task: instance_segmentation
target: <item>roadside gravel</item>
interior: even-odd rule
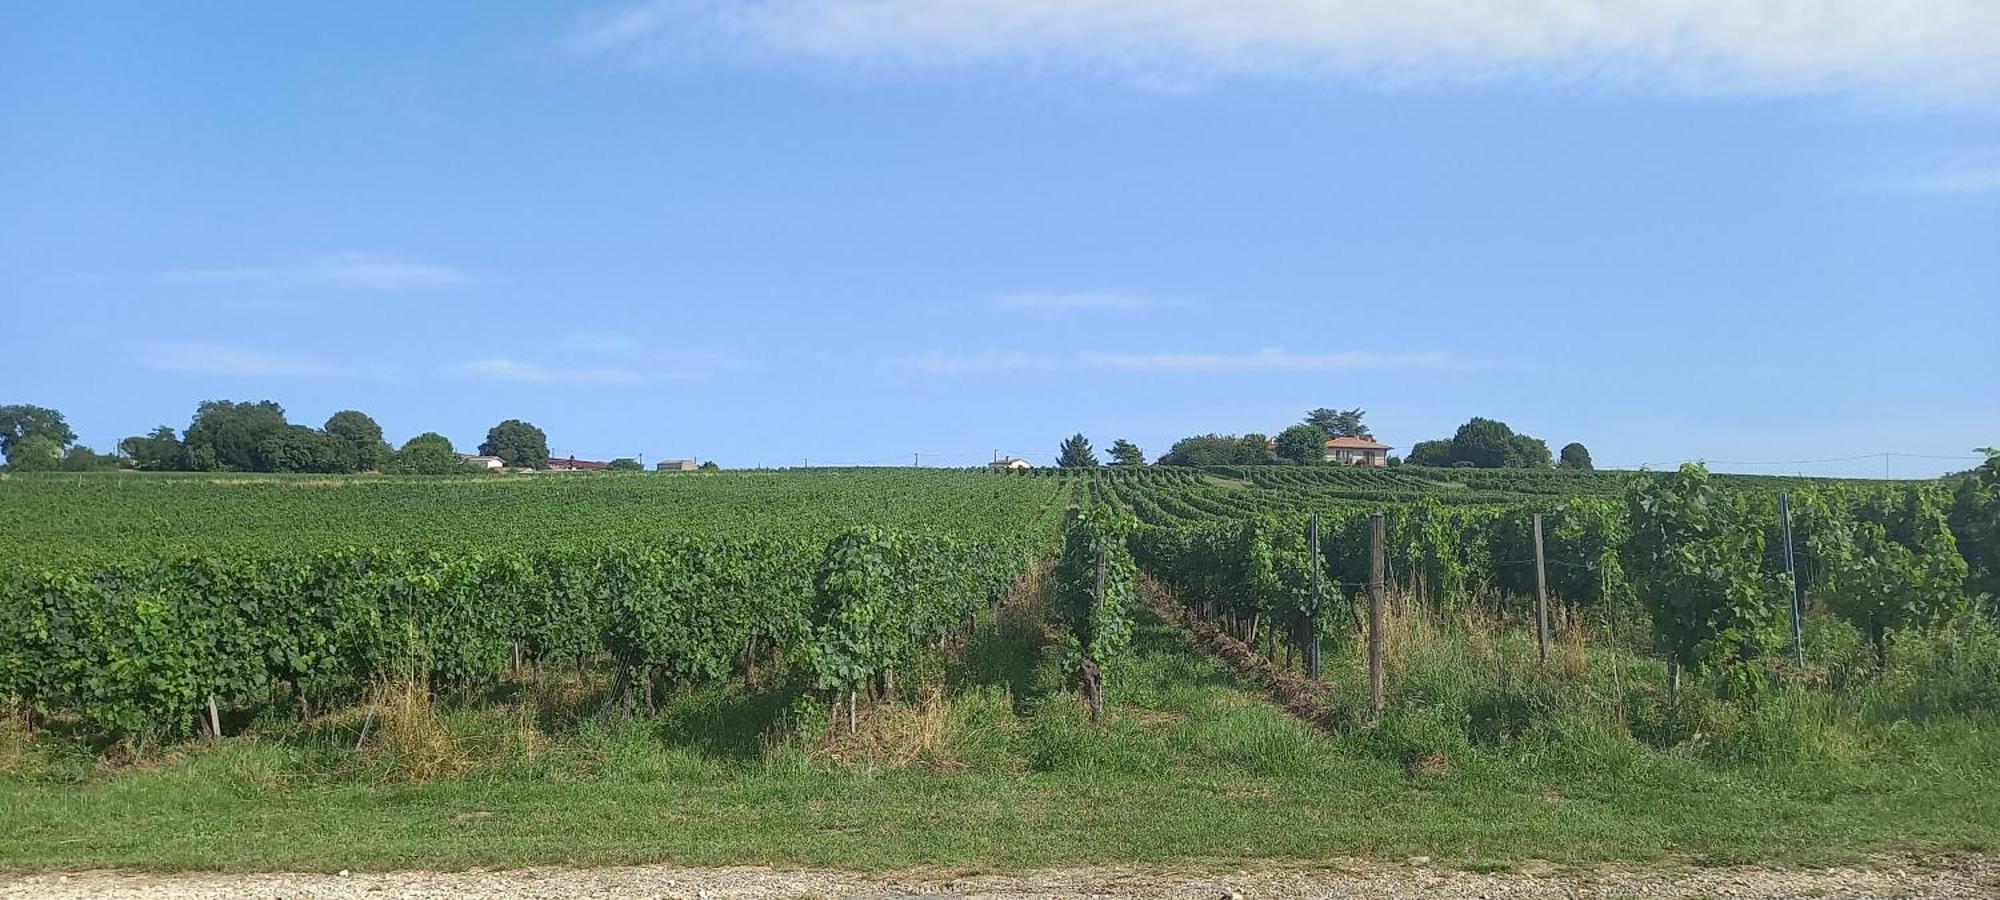
[[[1304,898],[1414,898],[1506,900],[1533,898],[1822,898],[2000,898],[2000,864],[1982,856],[1923,861],[1883,861],[1865,868],[1799,869],[1756,867],[1664,869],[1565,869],[1531,864],[1507,873],[1474,873],[1435,868],[1421,857],[1400,865],[1346,860],[1323,868],[1262,868],[1222,873],[1114,867],[1056,869],[1022,874],[967,876],[938,873],[859,874],[834,871],[644,866],[579,869],[553,867],[487,871],[354,873],[168,874],[105,871],[0,875],[0,898],[165,898],[169,900],[240,898],[427,900],[431,898],[522,898],[548,900],[609,897],[762,900],[940,897],[1003,899],[1037,897],[1124,897],[1265,900]]]

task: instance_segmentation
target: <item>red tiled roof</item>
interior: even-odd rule
[[[606,469],[609,463],[601,461],[581,460],[572,456],[567,458],[552,458],[549,463],[549,468],[563,468],[583,470]]]
[[[1382,450],[1393,449],[1391,446],[1368,439],[1353,437],[1344,436],[1330,438],[1325,441],[1325,446],[1330,449],[1378,449]]]

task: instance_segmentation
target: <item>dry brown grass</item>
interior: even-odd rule
[[[840,704],[830,734],[810,751],[813,758],[852,768],[877,769],[898,769],[915,766],[946,772],[964,767],[950,755],[949,744],[954,722],[951,703],[945,698],[941,687],[927,686],[920,702],[913,704],[885,702],[859,707],[851,733],[844,702]]]
[[[434,705],[427,686],[419,678],[400,678],[381,683],[372,693],[368,707],[376,722],[374,730],[364,738],[363,745],[381,756],[396,780],[419,783],[458,774],[469,767],[469,762],[449,731]]]

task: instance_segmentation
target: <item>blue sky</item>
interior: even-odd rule
[[[1970,450],[2000,437],[2000,8],[1984,2],[1918,1],[1892,17],[1859,4],[1572,2],[1357,4],[1351,2],[770,0],[493,8],[487,4],[51,4],[10,8],[0,40],[0,310],[11,334],[0,360],[0,401],[55,405],[98,448],[162,422],[180,428],[202,398],[273,398],[309,425],[344,407],[370,411],[395,441],[434,429],[469,447],[502,417],[536,421],[559,454],[693,456],[733,465],[981,462],[997,451],[1047,461],[1064,435],[1133,439],[1154,455],[1190,432],[1278,431],[1312,406],[1364,406],[1379,437],[1403,448],[1481,414],[1619,466],[1709,459],[1725,470],[1881,475],[1885,467],[1903,477],[1967,467]]]

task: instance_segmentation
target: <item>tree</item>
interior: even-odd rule
[[[1176,442],[1159,461],[1160,465],[1185,466],[1255,465],[1273,462],[1276,458],[1269,447],[1269,438],[1255,433],[1241,436],[1210,434],[1188,437]]]
[[[1560,457],[1557,467],[1563,469],[1586,471],[1590,471],[1594,468],[1591,456],[1586,447],[1579,442],[1571,442],[1563,447],[1560,452]]]
[[[14,439],[5,451],[9,470],[13,472],[50,471],[57,468],[62,449],[56,440],[44,434],[30,433]]]
[[[635,458],[616,458],[609,461],[606,465],[607,470],[622,471],[643,471],[643,465]]]
[[[59,466],[62,471],[75,472],[115,469],[119,467],[120,461],[115,455],[97,453],[87,446],[78,444],[67,448],[61,455]]]
[[[1450,440],[1420,442],[1411,449],[1407,461],[1414,465],[1492,468],[1549,468],[1552,464],[1552,456],[1546,443],[1540,439],[1515,432],[1502,421],[1475,417],[1458,428]]]
[[[1323,462],[1326,454],[1325,443],[1329,435],[1322,429],[1308,423],[1288,427],[1277,436],[1275,452],[1279,458],[1299,464],[1310,464]]]
[[[1241,465],[1262,465],[1275,463],[1277,458],[1272,448],[1272,440],[1266,435],[1259,433],[1249,433],[1238,438],[1235,458],[1232,464]]]
[[[1058,461],[1058,465],[1067,468],[1097,467],[1099,463],[1087,438],[1079,432],[1061,443]]]
[[[1357,408],[1346,410],[1338,410],[1327,408],[1316,408],[1308,413],[1304,420],[1303,424],[1319,429],[1328,437],[1355,437],[1373,440],[1373,436],[1362,420],[1366,413],[1365,409]]]
[[[212,400],[201,403],[182,440],[188,467],[197,470],[257,470],[256,450],[263,442],[287,427],[284,410],[273,401],[243,402]]]
[[[1145,461],[1143,452],[1140,447],[1125,439],[1121,438],[1114,441],[1108,451],[1112,461],[1112,465],[1135,467],[1144,465]]]
[[[183,448],[172,427],[161,425],[145,436],[128,437],[120,441],[118,450],[132,460],[137,467],[144,470],[159,470],[179,468],[182,464]]]
[[[266,437],[252,452],[256,470],[265,472],[338,474],[354,472],[356,464],[353,448],[340,439],[321,431],[302,425],[287,425]]]
[[[430,475],[456,474],[468,471],[466,464],[458,458],[449,439],[435,432],[426,432],[410,439],[397,452],[391,466],[394,471],[411,474]]]
[[[1412,447],[1405,458],[1407,464],[1422,466],[1449,467],[1453,462],[1453,446],[1449,439],[1420,441]]]
[[[356,471],[379,471],[391,458],[393,451],[384,438],[380,425],[365,413],[354,410],[344,410],[331,415],[321,430],[348,447],[353,454]]]
[[[522,420],[508,419],[490,429],[486,439],[478,448],[480,455],[498,457],[509,466],[520,468],[546,468],[550,457],[546,436],[540,428]]]
[[[6,454],[16,441],[36,435],[49,439],[57,448],[58,452],[75,441],[76,437],[59,411],[33,405],[20,404],[0,406],[0,455]]]
[[[711,460],[702,462],[697,468],[701,471],[720,471],[721,467]]]

